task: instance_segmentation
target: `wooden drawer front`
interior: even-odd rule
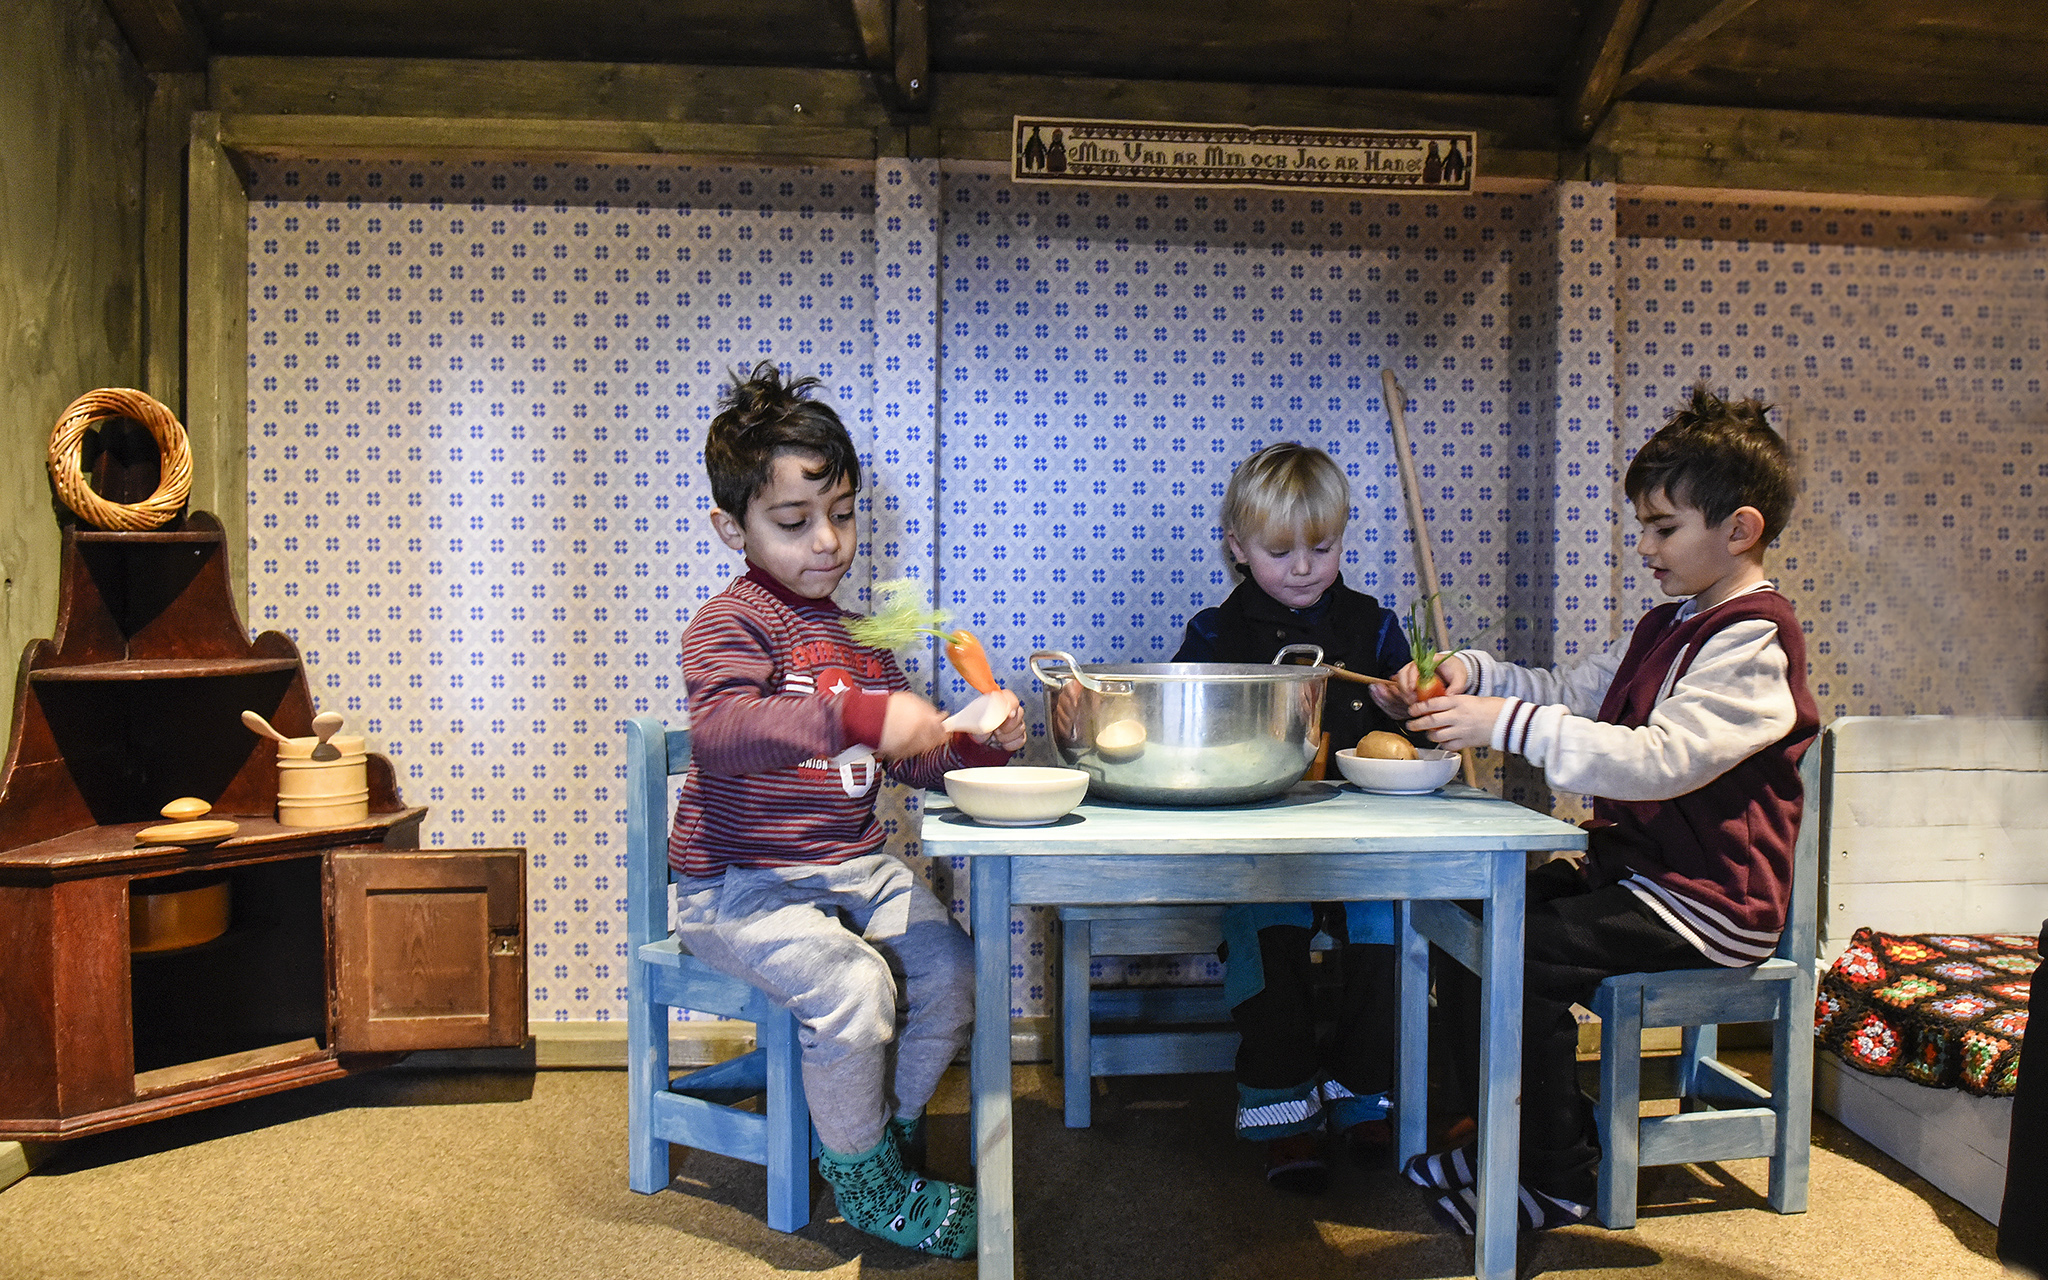
[[[332,854],[334,942],[335,1048],[341,1052],[379,1052],[520,1045],[526,1034],[523,849],[442,852],[349,850]]]

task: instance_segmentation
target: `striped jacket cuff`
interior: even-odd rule
[[[1490,745],[1493,749],[1507,751],[1540,761],[1546,754],[1568,712],[1563,705],[1543,705],[1508,696],[1492,728]]]

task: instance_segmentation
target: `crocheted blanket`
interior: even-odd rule
[[[1853,1067],[1873,1075],[1902,1077],[1930,1087],[1957,1088],[1975,1095],[2010,1096],[2014,1090],[2019,1052],[2027,1024],[2030,978],[2041,962],[2036,935],[1892,935],[1863,927],[1819,985],[1815,1019],[1819,1043]]]

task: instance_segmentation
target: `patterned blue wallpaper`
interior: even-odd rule
[[[1812,687],[1824,716],[1894,714],[2042,714],[2048,694],[2048,400],[2042,389],[2048,374],[2048,214],[2039,207],[1910,212],[1801,205],[1630,200],[1622,208],[1617,314],[1623,317],[1622,378],[1626,445],[1639,444],[1694,378],[1772,401],[1803,462],[1801,505],[1774,561],[1809,627]],[[1639,611],[1649,584],[1624,571],[1618,594]]]
[[[1450,625],[1527,662],[1564,659],[1621,636],[1645,604],[1618,479],[1626,458],[1693,378],[1772,399],[1808,470],[1801,514],[1781,547],[1786,584],[1814,628],[1814,688],[1828,712],[2043,710],[2041,467],[2045,225],[2038,209],[1904,214],[1654,203],[1595,183],[1453,200],[1017,186],[984,171],[887,158],[867,167],[272,161],[256,165],[251,188],[251,624],[299,639],[319,698],[392,758],[431,845],[525,845],[529,850],[531,1015],[538,1020],[606,1020],[621,1007],[618,720],[682,714],[676,642],[694,604],[720,589],[737,562],[709,533],[700,437],[725,372],[766,356],[822,377],[869,463],[861,554],[840,598],[857,607],[873,580],[917,576],[990,645],[999,675],[1032,703],[1027,655],[1046,646],[1097,662],[1170,657],[1188,616],[1229,591],[1214,514],[1232,465],[1266,442],[1300,438],[1328,448],[1354,479],[1346,579],[1404,609],[1418,589],[1378,372],[1390,366],[1404,385],[1440,577],[1458,600]],[[1048,923],[1028,910],[1015,923],[1014,1012],[1049,1014]],[[922,651],[905,664],[948,705],[964,697],[957,678]],[[917,797],[893,792],[881,816],[913,855]],[[1487,762],[1509,794],[1552,804],[1537,775]],[[931,881],[964,915],[966,868],[937,865]]]

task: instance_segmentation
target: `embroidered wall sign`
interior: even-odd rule
[[[1476,135],[1472,132],[1364,130],[1119,121],[1019,116],[1013,118],[1012,179],[1021,182],[1074,183],[1155,186],[1259,187],[1338,189],[1399,189],[1452,192],[1470,192],[1476,172]]]

